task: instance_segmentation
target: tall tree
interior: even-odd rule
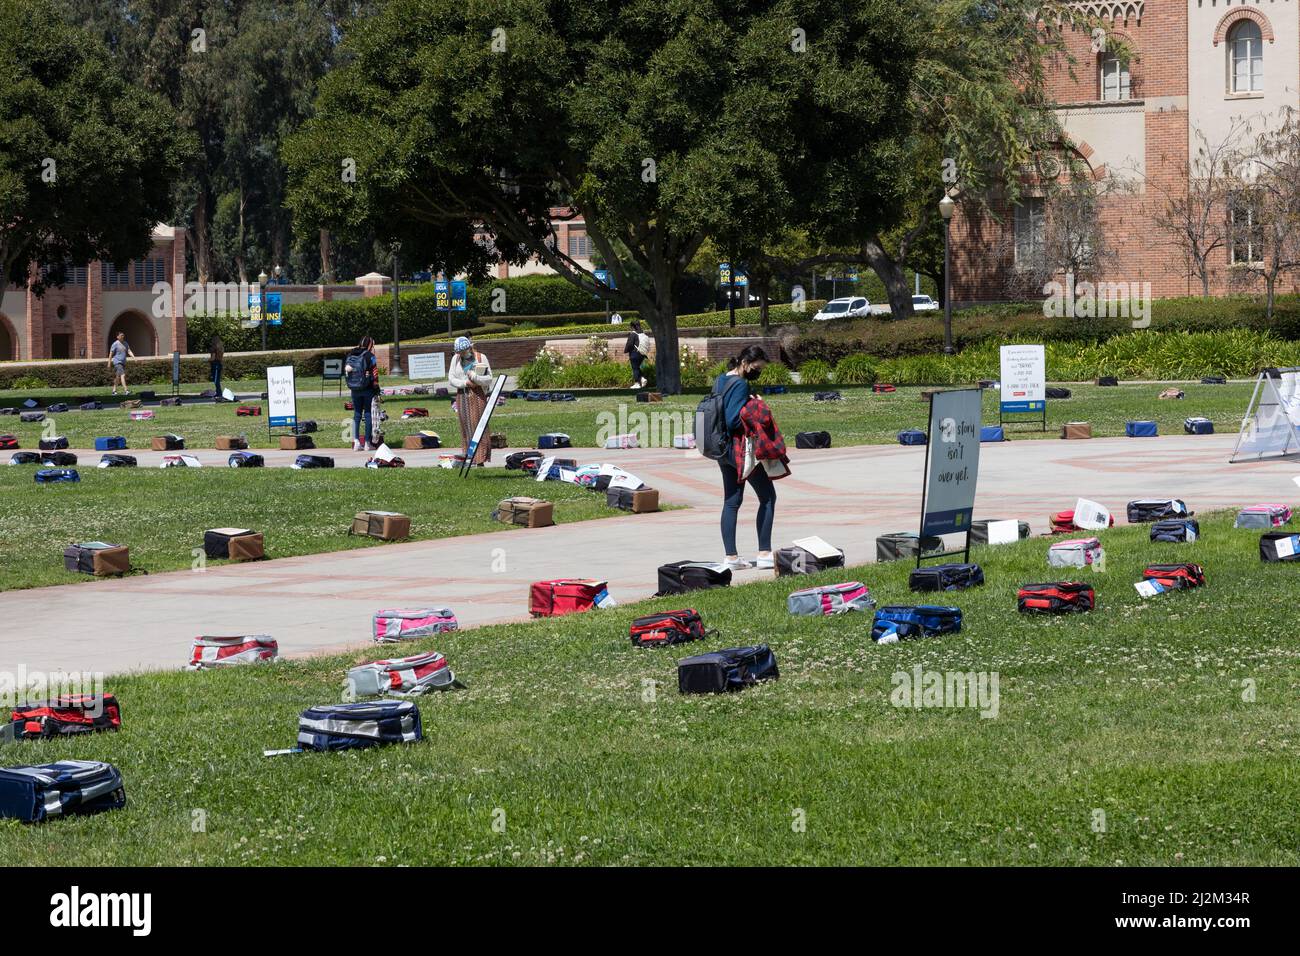
[[[482,271],[491,257],[518,263],[536,257],[582,288],[596,291],[593,276],[558,244],[550,223],[555,207],[576,206],[594,245],[617,279],[619,301],[651,322],[660,358],[657,382],[667,392],[679,391],[676,293],[702,241],[771,233],[790,217],[791,200],[809,176],[828,187],[816,208],[838,210],[835,222],[886,223],[897,198],[889,181],[908,122],[895,108],[905,97],[915,49],[915,13],[924,0],[670,0],[508,0],[487,6],[452,0],[392,0],[348,42],[352,59],[325,79],[316,115],[286,149],[292,178],[290,202],[300,220],[337,229],[384,226],[450,271]]]
[[[122,263],[149,251],[153,226],[167,215],[171,187],[185,160],[185,145],[166,102],[129,84],[114,65],[106,48],[93,36],[64,22],[60,7],[49,0],[0,0],[0,118],[0,277],[24,285],[34,264],[46,265],[34,283],[38,292],[65,281],[65,264],[100,259]]]

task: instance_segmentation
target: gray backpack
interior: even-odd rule
[[[735,384],[744,381],[736,375],[731,384],[727,385],[721,393],[718,393],[716,381],[712,392],[699,403],[695,415],[694,435],[697,448],[704,458],[719,460],[725,457],[731,448],[731,436],[727,426],[725,404],[726,396]]]

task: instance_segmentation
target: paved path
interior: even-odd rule
[[[191,638],[198,634],[268,633],[278,638],[283,655],[299,655],[366,645],[371,612],[384,606],[452,605],[464,626],[525,619],[528,583],[552,576],[597,576],[609,579],[612,596],[623,602],[649,597],[656,588],[656,566],[675,559],[718,560],[718,465],[689,453],[660,450],[613,452],[574,450],[579,461],[616,460],[689,510],[602,519],[531,531],[515,530],[208,569],[0,593],[0,618],[10,623],[0,634],[0,672],[26,669],[113,671],[171,669],[184,663]],[[1148,440],[1024,441],[982,446],[977,517],[1024,518],[1041,534],[1049,512],[1069,508],[1080,495],[1102,501],[1122,517],[1125,502],[1136,497],[1178,496],[1199,512],[1269,500],[1294,501],[1296,464],[1277,462],[1227,465],[1235,435],[1197,437],[1173,436]],[[792,476],[778,483],[776,545],[817,533],[846,550],[849,564],[872,562],[877,534],[916,527],[924,448],[863,446],[822,451],[794,451]],[[753,503],[748,501],[741,514],[741,552],[753,553]],[[359,462],[364,456],[339,453],[340,464]],[[760,572],[738,573],[737,582],[756,579]],[[224,463],[222,453],[200,452],[200,456]],[[292,459],[292,453],[270,452],[270,459]],[[429,462],[436,452],[408,454]]]

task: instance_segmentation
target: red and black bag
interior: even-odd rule
[[[667,646],[690,641],[703,639],[707,633],[699,613],[693,608],[656,613],[634,619],[630,626],[630,636],[633,644],[642,647]]]
[[[262,415],[262,406],[252,406],[242,405],[237,408],[236,413],[237,417],[256,417]]]
[[[608,601],[607,582],[588,579],[560,579],[533,583],[530,588],[529,613],[535,617],[559,616],[591,609]]]
[[[1167,564],[1151,565],[1143,570],[1143,579],[1155,581],[1167,590],[1180,590],[1206,586],[1206,581],[1203,569],[1199,564],[1188,563],[1184,564]]]
[[[1034,613],[1057,614],[1092,611],[1095,607],[1095,591],[1090,585],[1079,582],[1056,582],[1021,585],[1017,593],[1017,610],[1023,613]]]
[[[73,695],[48,701],[16,706],[10,711],[14,739],[46,738],[119,729],[121,724],[120,708],[113,694],[106,693],[97,695]]]
[[[894,385],[887,383],[877,383],[872,385],[872,391],[875,393],[891,393],[896,391],[896,387]]]
[[[9,450],[15,450],[20,447],[18,439],[12,435],[0,435],[0,449]]]
[[[429,409],[421,407],[410,407],[404,409],[401,416],[403,419],[420,418],[425,418],[429,417]]]

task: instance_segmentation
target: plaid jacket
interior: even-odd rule
[[[779,460],[788,466],[789,459],[786,453],[786,445],[783,437],[776,425],[770,408],[760,396],[752,396],[741,410],[742,432],[734,439],[733,456],[736,462],[738,477],[741,477],[745,456],[745,442],[747,438],[753,438],[755,456],[760,464],[765,460]]]

